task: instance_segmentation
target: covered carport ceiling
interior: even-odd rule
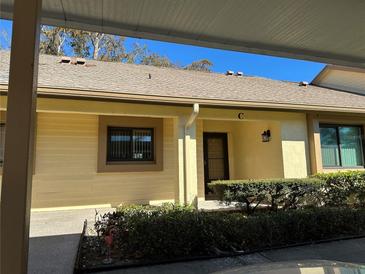
[[[308,0],[304,1],[282,0],[273,1],[261,0],[127,0],[43,0],[42,23],[47,24],[117,34],[121,35],[196,45],[215,48],[296,58],[349,66],[365,67],[365,1],[359,0]],[[0,18],[12,19],[12,10],[13,0],[0,0]]]

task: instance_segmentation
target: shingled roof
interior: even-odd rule
[[[159,98],[163,97],[172,100],[185,98],[199,101],[208,99],[212,102],[224,101],[224,104],[242,102],[292,105],[303,106],[304,110],[308,106],[331,107],[349,110],[356,109],[361,111],[365,109],[365,96],[357,94],[309,85],[301,86],[295,82],[280,81],[258,77],[245,76],[241,77],[233,76],[227,76],[223,74],[199,72],[168,68],[159,68],[150,66],[87,60],[86,65],[60,64],[60,57],[41,55],[39,63],[39,80],[38,87],[53,89],[55,93],[65,90],[89,91],[89,94],[107,93],[113,96],[141,95]],[[0,84],[7,85],[9,72],[9,52],[0,50]]]

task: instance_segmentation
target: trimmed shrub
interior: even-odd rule
[[[304,206],[318,206],[322,200],[321,195],[322,181],[316,178],[305,178],[303,179],[282,179],[260,180],[241,180],[215,181],[209,184],[209,187],[220,197],[218,198],[228,204],[235,202],[237,206],[245,209],[248,214],[252,214],[256,208],[264,203],[270,210],[275,211],[279,208],[286,209],[295,209]]]
[[[317,174],[311,177],[322,180],[324,182],[323,187],[323,203],[327,206],[358,206],[365,207],[365,172],[361,171],[345,171],[347,172],[325,173]]]
[[[113,245],[113,252],[126,259],[165,259],[207,255],[215,255],[239,250],[244,251],[288,245],[345,236],[353,236],[363,234],[365,230],[365,209],[333,208],[302,209],[287,211],[281,211],[247,216],[241,213],[217,212],[202,212],[183,207],[165,206],[161,208],[145,209],[141,207],[133,208],[123,207],[116,212],[105,215],[94,225],[101,237],[112,232],[116,240]]]

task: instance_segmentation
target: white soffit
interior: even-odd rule
[[[143,38],[182,43],[231,50],[303,59],[348,66],[365,67],[365,0],[308,0],[304,1],[282,0],[271,1],[263,0],[142,0],[43,0],[42,23]],[[12,19],[12,12],[13,0],[0,0],[0,18]]]

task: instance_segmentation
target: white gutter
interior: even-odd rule
[[[190,137],[190,133],[189,131],[191,126],[195,121],[199,113],[199,105],[198,103],[194,103],[192,112],[187,120],[185,124],[184,135],[184,194],[185,202],[189,201],[188,196],[188,185],[190,181],[190,174],[189,170],[190,164],[190,151],[189,147]],[[197,207],[197,202],[193,202],[193,206]]]

